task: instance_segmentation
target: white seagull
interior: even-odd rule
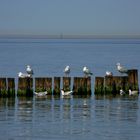
[[[137,90],[131,91],[133,90],[129,89],[129,93],[130,97],[132,95],[138,95],[138,91]]]
[[[49,93],[46,91],[42,92],[34,92],[35,95],[40,97],[45,96]]]
[[[20,78],[32,77],[30,75],[25,73],[19,72],[18,75],[19,79]]]
[[[67,96],[72,94],[74,92],[72,90],[68,91],[63,91],[65,90],[61,89],[61,95],[63,96]]]
[[[121,73],[127,73],[129,71],[127,69],[120,65],[122,64],[118,63],[116,64],[117,66],[117,70]]]
[[[66,76],[68,76],[70,72],[70,66],[66,66],[63,72],[64,72]]]
[[[90,75],[93,75],[90,71],[85,65],[83,68],[83,73],[84,73],[86,77]]]
[[[120,91],[120,95],[124,95],[125,93],[121,88]]]
[[[109,71],[106,71],[106,76],[113,76],[113,73]]]
[[[31,75],[32,76],[34,74],[32,69],[31,69],[30,65],[27,65],[26,70],[27,74]]]

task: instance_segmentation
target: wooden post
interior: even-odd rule
[[[70,86],[71,88],[71,77],[63,77],[63,90],[66,91],[70,91],[71,90]]]
[[[38,92],[42,92],[46,90],[44,86],[44,84],[45,78],[38,77],[36,78],[35,79],[35,91]]]
[[[7,97],[8,93],[7,95],[7,89],[6,78],[0,78],[0,96],[5,97]]]
[[[126,76],[115,76],[113,77],[113,81],[115,84],[116,88],[114,92],[117,94],[120,94],[120,89],[123,89],[127,94],[128,90],[128,77]]]
[[[12,97],[10,96],[15,97],[15,79],[13,78],[7,78],[8,86],[8,96],[10,97]]]
[[[87,90],[87,95],[91,95],[92,94],[91,89],[91,77],[87,77],[89,78],[86,78],[86,82]]]
[[[138,81],[138,70],[134,69],[130,70],[128,70],[128,76],[129,88],[131,88],[133,90],[139,90]]]
[[[112,94],[113,92],[114,89],[115,91],[115,83],[113,83],[113,77],[111,76],[105,76],[104,86],[105,90],[105,94]]]
[[[94,90],[94,94],[97,95],[103,95],[104,93],[104,77],[95,77],[95,81]]]
[[[33,79],[31,78],[19,78],[18,81],[18,86],[17,95],[20,96],[29,96],[27,97],[33,96]]]
[[[79,78],[78,77],[74,77],[73,88],[73,95],[77,95],[79,91],[78,92],[79,88]]]
[[[54,77],[54,83],[53,94],[56,95],[60,95],[60,77]]]
[[[48,94],[51,95],[52,93],[52,78],[45,78],[44,81],[44,89],[47,90]]]
[[[74,93],[72,94],[77,95],[91,95],[91,78],[90,77],[84,78],[86,77],[74,77],[74,82],[73,89]]]

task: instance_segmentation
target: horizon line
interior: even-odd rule
[[[65,34],[53,35],[41,35],[33,34],[35,35],[29,34],[0,34],[0,39],[23,39],[21,38],[28,39],[132,39],[130,38],[135,39],[140,39],[140,35],[113,35],[115,34],[111,35],[77,35],[79,34],[75,35],[65,35],[67,34],[63,35]]]

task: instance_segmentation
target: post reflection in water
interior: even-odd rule
[[[106,137],[114,137],[117,139],[128,139],[132,137],[132,139],[137,139],[138,137],[138,130],[140,126],[140,122],[138,113],[139,107],[138,101],[138,97],[116,97],[118,98],[112,97],[114,98],[106,97],[102,97],[100,98],[96,97],[95,104],[95,111],[96,121],[100,124],[98,127],[98,131],[100,131],[100,134],[97,132],[100,138],[103,135],[101,134],[105,134]],[[106,128],[108,129],[105,129]]]
[[[139,139],[140,119],[140,113],[139,108],[140,104],[139,101],[139,97],[106,97],[101,97],[95,96],[87,97],[73,96],[65,97],[51,96],[47,96],[42,98],[35,97],[31,98],[20,97],[14,98],[0,98],[0,133],[1,139],[11,139],[9,138],[18,139],[46,139],[78,139],[82,140],[86,139],[93,139],[94,136],[97,139],[103,139],[107,140],[112,138],[116,140],[119,139]]]

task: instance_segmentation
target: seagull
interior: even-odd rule
[[[123,67],[123,65],[122,67],[120,63],[115,64],[117,65],[117,70],[121,73],[127,73],[129,71]]]
[[[109,71],[106,71],[106,76],[113,76],[113,73]]]
[[[61,95],[63,96],[67,96],[72,94],[74,92],[72,90],[68,91],[63,91],[65,90],[61,89]]]
[[[65,75],[68,76],[70,72],[70,66],[66,66],[64,70]]]
[[[30,65],[27,65],[26,71],[27,73],[28,74],[32,76],[34,74],[32,69],[31,69]]]
[[[42,92],[34,92],[35,95],[40,97],[45,96],[49,93],[46,91]]]
[[[25,73],[19,72],[18,75],[19,79],[20,78],[32,77],[30,75]]]
[[[121,88],[120,91],[120,95],[124,95],[125,93]]]
[[[133,90],[129,89],[129,93],[130,97],[132,95],[138,95],[138,91],[137,90],[131,91]]]
[[[93,73],[91,73],[89,69],[85,66],[83,68],[83,72],[87,78],[88,75],[93,75]]]

